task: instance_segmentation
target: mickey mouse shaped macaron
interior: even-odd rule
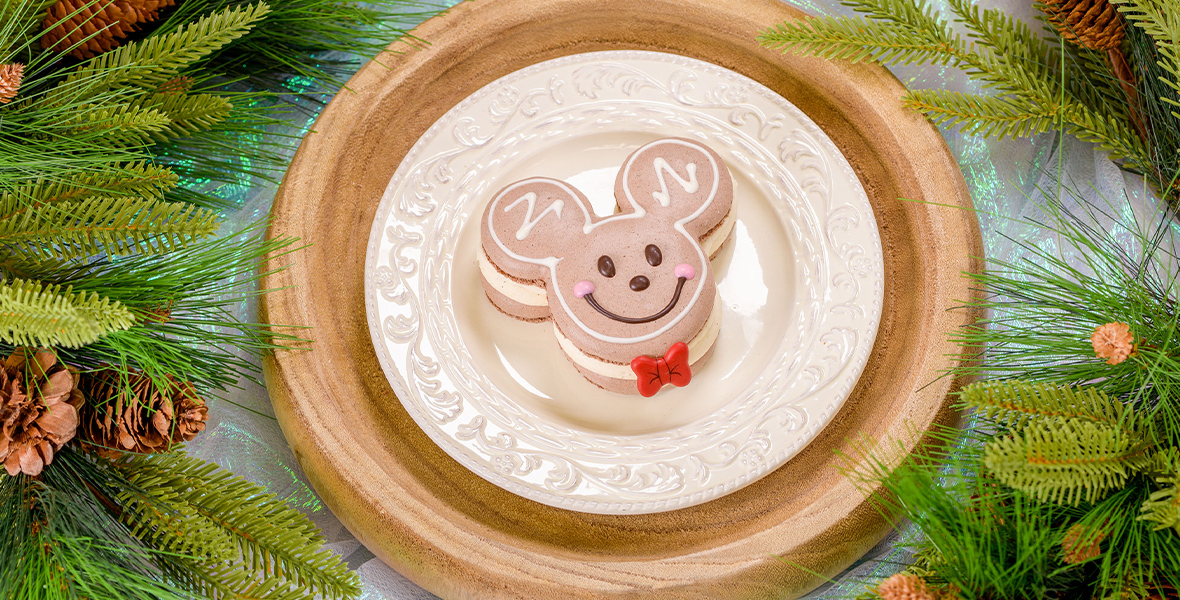
[[[721,306],[710,261],[730,234],[734,223],[732,178],[719,155],[703,144],[689,139],[665,138],[643,145],[626,158],[617,176],[614,193],[619,212],[603,218],[595,217],[583,193],[563,181],[541,177],[526,178],[502,188],[487,205],[482,220],[479,265],[484,289],[490,301],[505,314],[525,321],[552,321],[559,344],[576,369],[592,383],[611,391],[652,396],[664,385],[687,386],[694,371],[710,356],[720,328]]]

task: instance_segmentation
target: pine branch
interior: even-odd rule
[[[72,258],[104,253],[121,256],[139,252],[149,254],[173,251],[216,232],[219,226],[219,218],[214,212],[179,203],[170,203],[148,198],[120,197],[91,197],[78,202],[64,202],[21,214],[15,218],[0,222],[0,242],[30,255]]]
[[[756,39],[765,46],[785,52],[794,50],[796,54],[809,54],[826,58],[848,60],[854,63],[866,60],[891,64],[911,64],[917,62],[925,62],[943,65],[956,64],[966,59],[966,49],[960,38],[940,23],[923,20],[919,29],[851,17],[812,17],[793,22],[785,22],[763,32]]]
[[[1001,138],[1027,136],[1052,130],[1057,124],[1053,110],[1020,99],[968,94],[942,90],[916,90],[907,92],[903,99],[904,106],[926,113],[936,125],[949,126],[959,125],[965,133]]]
[[[269,12],[269,6],[260,2],[246,7],[227,9],[201,19],[170,34],[150,37],[103,54],[81,65],[62,82],[47,94],[43,102],[47,104],[70,103],[98,98],[130,88],[137,91],[151,90],[166,82],[180,71],[248,32],[252,26]]]
[[[192,600],[177,588],[163,581],[160,572],[152,563],[155,553],[138,542],[99,503],[88,486],[103,478],[101,473],[68,446],[57,452],[52,468],[47,469],[37,478],[0,476],[0,597],[15,600],[78,600],[82,599],[157,600]]]
[[[949,6],[967,28],[970,37],[978,42],[979,46],[973,47],[973,50],[987,49],[990,54],[1003,57],[1030,70],[1036,76],[1043,79],[1052,79],[1053,75],[1049,66],[1053,53],[1047,41],[1032,31],[1028,25],[1005,12],[997,9],[982,9],[966,0],[949,0]]]
[[[280,578],[257,579],[249,570],[244,570],[240,564],[204,562],[182,559],[175,560],[175,565],[167,570],[168,575],[188,590],[214,600],[238,600],[247,598],[251,600],[303,600],[316,597],[316,593],[312,589],[294,584]]]
[[[171,119],[166,127],[150,134],[156,142],[164,142],[173,137],[187,137],[201,131],[209,130],[229,116],[233,108],[232,104],[222,96],[214,94],[153,94],[138,104],[143,109],[157,110]]]
[[[983,463],[996,478],[1006,485],[1018,489],[1043,502],[1075,505],[1081,501],[1095,502],[1111,491],[1122,487],[1130,475],[1143,469],[1150,463],[1146,442],[1135,432],[1129,432],[1100,422],[1078,419],[1054,418],[1034,422],[1019,432],[990,441],[984,449]]]
[[[134,321],[132,313],[120,303],[100,296],[96,293],[73,292],[71,286],[63,290],[58,286],[20,280],[0,283],[0,341],[16,345],[77,347],[96,341],[103,335],[130,327]]]
[[[1051,62],[1055,53],[1025,25],[996,10],[980,10],[963,0],[953,0],[950,5],[975,42],[968,46],[924,0],[855,0],[848,5],[872,18],[810,17],[778,25],[761,33],[757,41],[770,48],[856,62],[867,60],[887,64],[930,63],[957,67],[1001,96],[995,99],[933,91],[911,92],[907,99],[909,106],[924,111],[938,123],[965,125],[968,131],[998,136],[1025,135],[1064,125],[1069,132],[1084,140],[1096,142],[1116,159],[1126,159],[1132,169],[1142,170],[1150,166],[1149,155],[1143,141],[1128,126],[1124,102],[1110,102],[1120,96],[1105,67],[1094,73],[1077,60],[1066,61],[1064,75],[1060,66]]]
[[[133,535],[157,550],[192,558],[196,561],[229,561],[237,552],[228,533],[200,514],[181,498],[177,490],[184,483],[175,481],[178,475],[161,471],[129,472],[126,479],[136,487],[123,489],[116,497],[123,509],[119,517]]]
[[[0,280],[6,281],[15,279],[32,280],[39,281],[43,283],[61,283],[57,280],[63,273],[71,271],[76,268],[83,268],[71,261],[67,261],[46,257],[32,257],[18,253],[6,253],[0,252]]]
[[[1084,141],[1096,143],[1115,160],[1126,159],[1133,168],[1145,172],[1151,169],[1150,156],[1142,140],[1130,128],[1125,120],[1118,120],[1109,115],[1101,114],[1079,104],[1067,103],[1062,110],[1067,127],[1067,131]]]
[[[1174,60],[1176,53],[1180,52],[1180,3],[1170,0],[1111,0],[1127,20],[1142,29],[1157,42],[1157,46],[1163,51],[1170,49]]]
[[[51,179],[42,178],[30,183],[7,190],[0,191],[0,221],[5,221],[30,208],[70,200],[76,201],[88,196],[100,195],[113,196],[138,196],[162,198],[163,191],[174,188],[179,178],[169,169],[146,162],[135,162],[122,165],[104,166],[90,170],[68,172]]]
[[[159,380],[169,375],[192,382],[206,394],[238,387],[241,381],[255,381],[258,361],[265,352],[300,344],[300,340],[277,325],[242,321],[235,317],[236,308],[267,292],[258,286],[261,278],[275,271],[259,269],[259,262],[266,258],[275,261],[276,271],[281,269],[277,262],[298,247],[291,238],[266,239],[264,220],[241,232],[215,237],[162,257],[138,255],[114,261],[105,260],[59,273],[54,282],[73,285],[76,290],[95,291],[120,301],[134,311],[171,307],[172,319],[166,322],[145,322],[129,330],[115,333],[77,351],[65,351],[62,358],[77,366],[96,366],[103,363],[132,366]]]
[[[170,120],[167,114],[150,108],[143,108],[130,104],[108,104],[101,107],[85,111],[73,118],[62,121],[53,135],[67,137],[105,147],[144,147],[153,138],[169,127]]]
[[[1173,447],[1157,453],[1152,470],[1156,472],[1155,482],[1162,488],[1151,495],[1141,508],[1142,515],[1138,519],[1153,523],[1155,531],[1171,528],[1180,535],[1180,451]]]
[[[45,12],[56,0],[7,0],[0,3],[0,64],[14,62],[12,58],[28,47],[40,32],[40,25]]]
[[[207,64],[218,64],[217,71],[232,79],[241,80],[251,89],[274,90],[284,94],[295,94],[315,105],[323,101],[322,92],[336,90],[355,71],[360,59],[372,58],[386,50],[390,41],[412,37],[408,27],[437,13],[445,5],[417,0],[378,0],[370,2],[351,0],[285,0],[272,6],[272,12],[247,35],[207,57]],[[171,31],[207,11],[243,4],[242,0],[185,0],[161,25],[160,32]]]
[[[968,386],[960,392],[960,399],[965,406],[976,408],[985,417],[996,420],[1012,428],[1020,428],[1028,425],[1032,422],[1061,419],[1092,421],[1132,433],[1140,429],[1141,417],[1128,406],[1091,387],[1072,388],[1068,386],[1008,380],[979,382]]]
[[[154,472],[158,484],[175,492],[179,500],[188,503],[195,512],[227,532],[237,544],[238,559],[220,563],[205,560],[206,570],[197,570],[192,585],[206,585],[202,591],[218,591],[222,585],[238,585],[247,581],[253,582],[259,592],[274,595],[262,597],[287,598],[290,592],[302,587],[305,597],[319,593],[328,598],[352,598],[359,595],[359,580],[333,552],[322,548],[324,541],[312,523],[302,514],[266,493],[264,489],[214,465],[186,455],[182,451],[168,454],[145,456],[130,456],[119,465],[130,477],[138,473],[145,477]]]

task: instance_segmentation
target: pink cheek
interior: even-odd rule
[[[683,277],[689,280],[693,279],[695,276],[695,271],[693,267],[686,263],[682,263],[675,266],[674,271],[674,275],[677,277]]]
[[[574,286],[574,295],[578,298],[582,298],[589,294],[592,294],[595,290],[595,286],[590,281],[579,281]]]

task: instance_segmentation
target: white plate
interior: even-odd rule
[[[423,135],[403,160],[383,196],[371,233],[366,262],[366,304],[373,342],[384,372],[402,404],[431,439],[464,466],[508,491],[560,508],[603,514],[633,514],[665,511],[704,502],[747,485],[790,459],[817,435],[844,403],[867,361],[879,323],[883,290],[882,250],[871,206],[848,162],[810,119],[780,96],[742,75],[698,60],[652,52],[618,51],[574,55],[534,65],[490,83],[448,112]],[[613,212],[613,179],[624,157],[643,143],[666,136],[690,137],[706,143],[724,158],[734,178],[737,221],[732,238],[713,262],[724,311],[715,353],[685,388],[666,388],[653,398],[612,394],[587,383],[567,361],[548,323],[528,324],[500,314],[483,295],[476,261],[480,214],[493,193],[514,180],[540,175],[567,180],[585,193],[601,216]]]

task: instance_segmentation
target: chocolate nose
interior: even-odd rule
[[[637,292],[642,291],[648,288],[650,284],[649,280],[644,276],[640,275],[632,278],[629,283],[630,289]]]

